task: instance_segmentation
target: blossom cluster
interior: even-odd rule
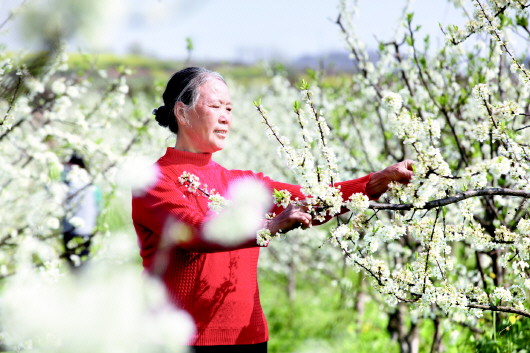
[[[208,205],[209,209],[217,213],[221,212],[225,208],[230,204],[230,201],[226,199],[218,193],[217,193],[215,189],[208,189],[208,184],[201,184],[199,177],[191,173],[184,171],[178,178],[179,183],[187,187],[187,189],[190,193],[197,194],[198,192],[202,195],[208,198],[209,202]]]

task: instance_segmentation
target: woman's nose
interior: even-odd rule
[[[231,120],[231,116],[229,112],[223,112],[219,117],[219,122],[226,124],[230,124]]]

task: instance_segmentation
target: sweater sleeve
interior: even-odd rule
[[[152,249],[152,251],[166,244],[175,244],[179,247],[192,252],[217,252],[258,246],[254,239],[234,247],[224,246],[205,240],[203,232],[205,224],[214,214],[208,210],[207,198],[197,196],[188,192],[184,193],[172,180],[162,179],[156,185],[140,197],[133,198],[132,207],[132,214],[134,225],[139,235],[139,240],[142,250]]]

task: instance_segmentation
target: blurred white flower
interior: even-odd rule
[[[68,222],[75,228],[81,228],[84,226],[85,222],[81,217],[75,216],[70,218],[69,218]]]
[[[60,220],[55,217],[49,217],[46,221],[46,227],[50,229],[58,229],[60,225]]]
[[[80,185],[86,185],[90,183],[90,176],[87,171],[86,169],[82,168],[77,165],[72,165],[68,170],[68,172],[66,176],[66,181],[71,182],[77,183]]]
[[[80,93],[80,91],[78,87],[74,86],[68,86],[66,89],[66,94],[72,98],[76,98],[79,97]]]
[[[127,94],[129,92],[129,88],[127,84],[123,83],[125,84],[120,85],[118,88],[118,92],[125,94]]]
[[[186,313],[170,305],[167,301],[161,283],[142,276],[138,268],[131,266],[107,266],[102,262],[83,269],[77,276],[69,275],[58,278],[54,283],[45,279],[46,273],[27,269],[7,282],[1,301],[2,317],[10,325],[5,328],[9,336],[9,344],[31,340],[35,350],[43,353],[52,352],[102,352],[186,352],[186,345],[195,331],[191,317]]]
[[[43,262],[53,261],[57,259],[57,255],[52,246],[49,244],[30,237],[24,237],[21,241],[17,250],[16,258],[17,264],[21,267],[27,266],[27,264],[31,263],[33,258],[37,257]]]
[[[138,196],[143,194],[151,187],[155,185],[159,176],[158,168],[148,158],[138,156],[134,157],[129,157],[120,165],[117,176],[117,184],[124,188],[128,188],[132,190],[133,195]]]
[[[29,78],[26,80],[26,84],[31,92],[34,93],[40,93],[44,92],[45,88],[43,83],[40,81],[34,78]]]
[[[52,92],[58,95],[64,94],[66,91],[66,87],[65,83],[63,79],[57,79],[51,84],[51,88]]]
[[[272,204],[272,197],[269,191],[262,183],[255,179],[249,178],[235,182],[230,186],[227,198],[232,202],[218,214],[206,223],[204,230],[205,236],[209,241],[224,245],[230,246],[239,244],[256,237],[256,231],[260,228],[266,213]]]

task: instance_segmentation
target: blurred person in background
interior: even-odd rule
[[[90,252],[91,240],[96,230],[97,220],[101,206],[101,194],[99,188],[91,183],[87,168],[84,159],[75,152],[64,166],[63,179],[68,188],[65,204],[65,215],[62,222],[62,230],[64,250],[63,256],[67,261],[71,268],[76,268],[86,261]]]
[[[229,197],[229,187],[233,184],[249,178],[259,181],[272,195],[273,190],[287,190],[294,199],[305,199],[300,186],[274,181],[260,173],[244,170],[228,170],[212,160],[212,154],[223,149],[232,125],[232,106],[228,88],[221,75],[203,68],[190,67],[173,74],[163,94],[164,105],[153,111],[157,122],[177,135],[175,147],[168,147],[165,154],[157,162],[158,178],[153,186],[140,195],[132,195],[132,218],[138,238],[143,265],[147,272],[160,278],[165,285],[170,302],[191,313],[198,329],[190,344],[192,352],[266,352],[269,335],[265,316],[261,307],[257,279],[257,265],[260,248],[268,245],[253,234],[237,243],[212,242],[205,234],[206,225],[216,215],[208,206],[214,191],[223,197]],[[362,193],[375,200],[386,191],[390,182],[408,183],[413,174],[411,161],[407,160],[357,179],[336,183],[346,201],[353,193]],[[320,222],[314,221],[306,206],[291,204],[287,207],[273,206],[270,211],[276,215],[271,219],[262,219],[261,228],[273,236],[300,227],[305,229]],[[234,224],[241,220],[233,219]]]

